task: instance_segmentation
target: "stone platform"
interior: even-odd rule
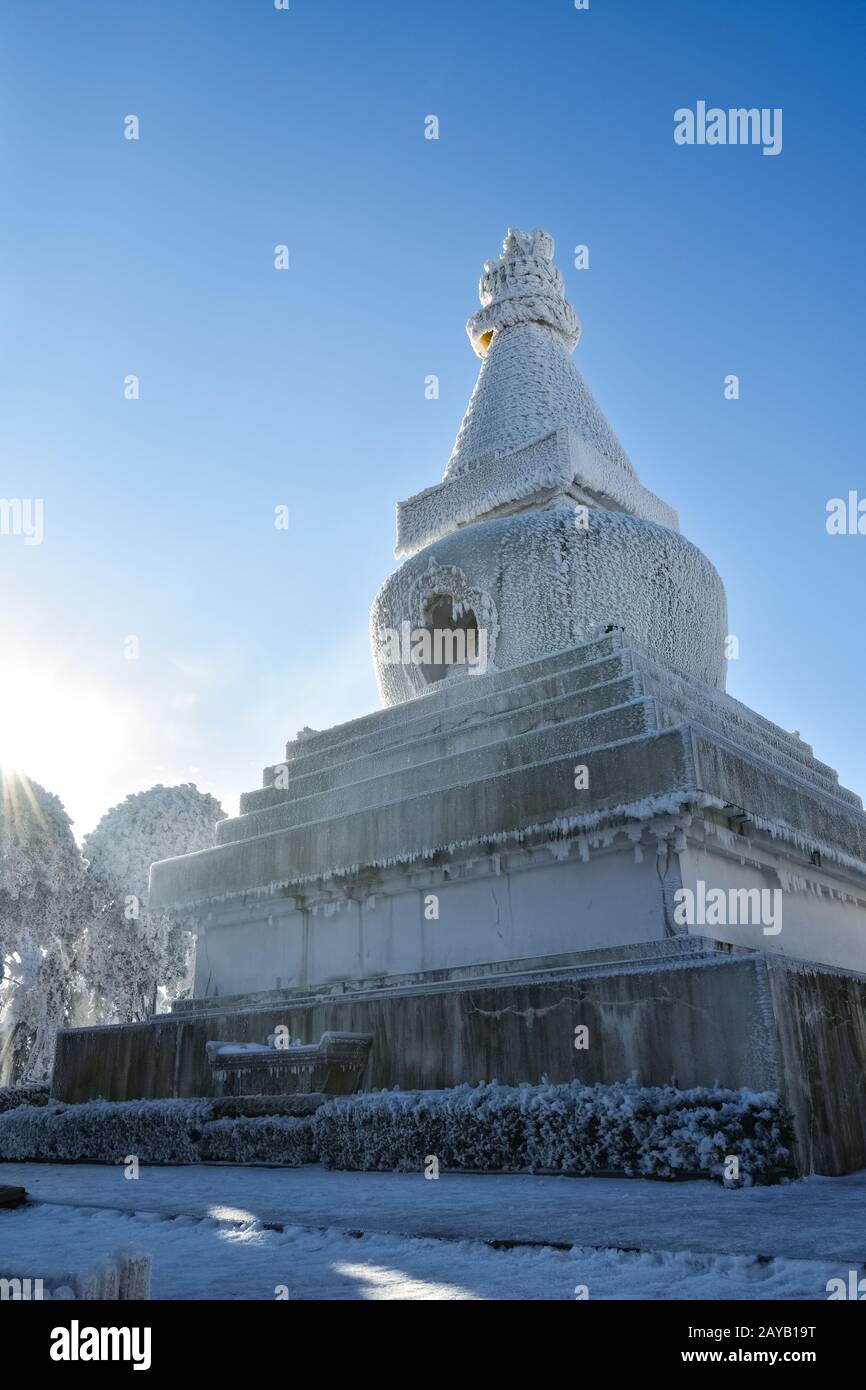
[[[254,1041],[283,1024],[295,1036],[314,1037],[327,1030],[367,1032],[376,1038],[364,1088],[438,1089],[466,1082],[621,1081],[637,1071],[643,1084],[714,1085],[779,1091],[796,1117],[799,1170],[838,1173],[866,1166],[866,978],[762,953],[735,950],[715,941],[691,938],[576,954],[557,960],[514,962],[482,972],[453,972],[350,989],[216,1000],[192,1000],[145,1024],[63,1031],[59,1036],[52,1095],[64,1101],[214,1094],[205,1043],[216,1038]],[[577,1027],[588,1028],[585,1048],[575,1047]]]

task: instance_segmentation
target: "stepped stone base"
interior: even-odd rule
[[[219,823],[214,848],[152,866],[151,905],[178,911],[199,935],[195,995],[205,997],[356,982],[664,939],[688,928],[674,921],[675,893],[701,882],[724,889],[776,889],[783,894],[783,930],[773,936],[752,925],[692,924],[736,944],[866,972],[866,821],[859,798],[801,741],[730,697],[682,674],[615,632],[519,668],[446,680],[422,697],[289,744],[285,762],[265,770],[264,787],[242,797],[240,816]]]
[[[373,1034],[369,1087],[450,1087],[464,1082],[621,1081],[637,1070],[645,1082],[778,1089],[797,1115],[800,1167],[833,1173],[866,1163],[864,1100],[866,952],[866,821],[860,800],[803,741],[724,694],[726,613],[723,584],[708,560],[678,532],[675,513],[645,489],[570,360],[579,331],[547,233],[509,229],[499,261],[486,263],[469,335],[484,364],[442,482],[400,506],[398,544],[407,559],[379,590],[371,615],[371,642],[384,709],[325,732],[305,731],[217,830],[213,848],[152,865],[148,907],[172,912],[199,937],[193,1001],[170,1016],[131,1027],[61,1033],[54,1089],[63,1100],[213,1094],[206,1042],[260,1042],[280,1024],[309,1041],[330,1030]],[[473,626],[484,639],[486,671],[393,660],[393,633],[443,623],[455,637]]]

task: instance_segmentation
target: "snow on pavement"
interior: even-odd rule
[[[646,1180],[445,1173],[431,1182],[418,1173],[332,1172],[315,1165],[297,1169],[219,1165],[141,1167],[138,1181],[126,1180],[122,1165],[0,1163],[0,1182],[24,1185],[35,1200],[170,1215],[206,1216],[215,1207],[233,1207],[261,1222],[377,1234],[530,1241],[663,1252],[783,1256],[788,1258],[841,1261],[849,1268],[866,1262],[866,1170],[841,1178],[816,1177],[777,1186],[727,1190],[709,1181],[665,1183]]]
[[[584,1286],[589,1299],[824,1299],[828,1280],[848,1272],[832,1262],[666,1253],[638,1253],[606,1249],[492,1248],[477,1240],[438,1240],[379,1234],[354,1238],[336,1230],[268,1229],[247,1214],[226,1208],[210,1217],[167,1216],[38,1203],[0,1214],[0,1257],[5,1271],[44,1278],[73,1265],[81,1269],[121,1249],[152,1254],[154,1299],[211,1299],[376,1300],[573,1300]]]

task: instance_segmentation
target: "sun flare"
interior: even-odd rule
[[[133,720],[129,708],[89,682],[19,648],[4,648],[0,660],[0,768],[21,773],[59,795],[62,800],[96,781],[99,769],[109,761],[128,758]]]

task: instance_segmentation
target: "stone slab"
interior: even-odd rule
[[[398,556],[411,554],[462,526],[477,520],[512,502],[525,502],[536,494],[565,489],[576,483],[593,503],[621,507],[633,514],[676,531],[679,527],[677,512],[641,484],[631,468],[617,467],[612,459],[602,457],[597,449],[565,424],[559,429],[509,454],[477,459],[469,470],[456,474],[397,505],[397,543],[395,552]]]

